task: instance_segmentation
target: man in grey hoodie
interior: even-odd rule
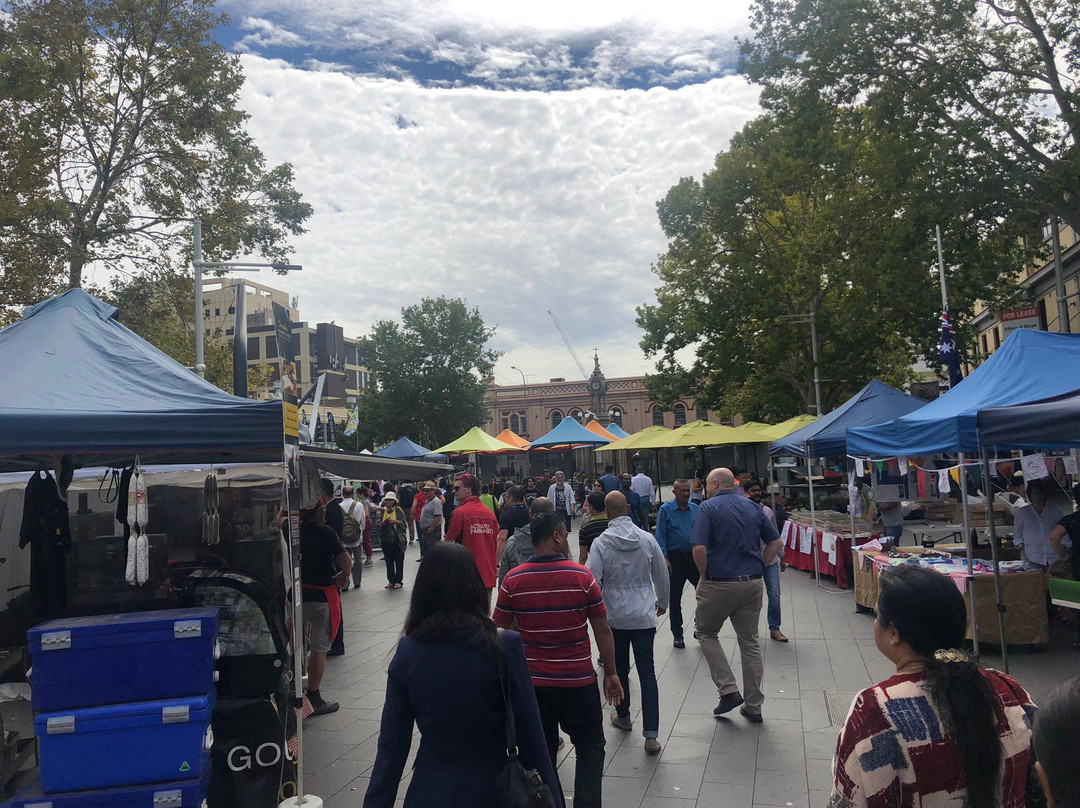
[[[623,688],[624,697],[610,717],[613,725],[625,731],[632,729],[628,680],[631,646],[640,681],[645,749],[650,754],[657,754],[662,750],[659,741],[659,702],[653,650],[657,618],[665,613],[668,604],[670,583],[663,553],[653,536],[632,523],[627,498],[616,490],[605,497],[605,507],[610,521],[607,528],[593,543],[585,564],[600,584],[614,638],[616,670]]]
[[[533,556],[531,523],[517,529],[506,541],[504,550],[500,558],[497,572],[499,587],[507,572],[523,563]],[[554,505],[550,500],[544,497],[537,497],[529,507],[529,513],[530,519],[541,513],[548,512],[554,512]]]

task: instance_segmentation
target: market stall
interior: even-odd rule
[[[872,610],[877,604],[879,576],[897,564],[922,563],[949,577],[963,594],[970,610],[974,588],[975,620],[969,618],[968,637],[973,638],[972,625],[978,626],[978,641],[1000,645],[1001,637],[995,614],[993,563],[981,561],[976,563],[973,577],[969,577],[963,547],[956,545],[956,555],[945,550],[927,551],[922,548],[908,548],[890,553],[881,550],[856,547],[851,553],[854,569],[855,602],[864,609]],[[1007,608],[1005,619],[1005,642],[1011,645],[1039,645],[1049,643],[1049,630],[1044,598],[1045,580],[1042,572],[1025,572],[1021,561],[1001,561],[1003,595]]]
[[[790,514],[781,532],[781,538],[784,543],[784,560],[787,565],[799,570],[835,577],[838,589],[847,589],[851,584],[848,567],[852,547],[879,537],[870,523],[862,521],[856,522],[856,533],[851,533],[849,515],[831,511],[818,511],[812,521],[809,512],[797,511]]]

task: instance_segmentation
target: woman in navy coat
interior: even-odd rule
[[[497,659],[496,627],[487,614],[487,594],[472,554],[459,543],[440,543],[428,550],[419,568],[402,637],[390,666],[376,758],[363,808],[392,808],[411,745],[414,722],[420,731],[420,743],[404,805],[408,808],[497,808],[495,780],[506,764],[505,710]],[[560,807],[565,803],[549,756],[519,633],[504,632],[507,655],[510,703],[513,710],[522,765],[538,770]]]

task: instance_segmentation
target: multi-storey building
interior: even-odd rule
[[[1062,271],[1068,315],[1068,325],[1064,328],[1059,312],[1055,265],[1051,248],[1053,235],[1051,222],[1048,218],[1042,233],[1046,254],[1050,257],[1045,262],[1031,265],[1017,273],[1016,304],[1003,311],[994,311],[984,308],[976,313],[972,325],[978,335],[977,350],[981,359],[998,348],[1013,329],[1024,327],[1057,332],[1066,331],[1075,333],[1080,330],[1080,312],[1077,304],[1080,297],[1080,245],[1076,231],[1064,224],[1059,225]]]
[[[322,374],[326,375],[320,412],[331,412],[339,422],[356,403],[363,391],[374,385],[373,375],[359,364],[356,339],[345,336],[342,327],[332,323],[311,323],[301,320],[296,297],[290,298],[285,292],[244,279],[247,326],[247,358],[249,367],[269,366],[271,385],[262,389],[249,391],[249,395],[258,398],[272,398],[279,377],[277,348],[272,302],[287,308],[292,325],[292,344],[300,396],[304,395]],[[234,332],[236,279],[223,278],[207,282],[204,291],[204,326],[207,337],[231,338]]]

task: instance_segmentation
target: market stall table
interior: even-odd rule
[[[816,523],[816,534],[809,513],[804,512],[793,512],[785,523],[781,536],[784,543],[784,561],[790,566],[803,571],[815,572],[814,547],[818,555],[818,570],[820,574],[835,577],[839,589],[846,589],[850,586],[846,561],[850,557],[852,542],[849,516],[833,511],[820,511]],[[877,536],[867,522],[856,522],[855,543],[863,543]]]
[[[1019,569],[1020,562],[1001,562],[1003,598],[1006,605],[1005,622],[1006,643],[1012,645],[1046,644],[1050,641],[1045,599],[1046,577],[1041,571],[1028,572]],[[920,547],[901,550],[909,559],[890,557],[888,553],[880,550],[855,547],[852,551],[856,605],[868,611],[876,606],[879,589],[877,580],[882,572],[895,565],[909,562],[910,557],[917,558],[929,552]],[[993,576],[988,563],[978,561],[973,582],[976,599],[976,613],[979,629],[978,638],[980,643],[1001,644],[996,611]],[[965,602],[969,602],[966,560],[961,554],[952,555],[938,552],[940,560],[922,562],[949,576],[964,594]],[[971,628],[969,624],[967,637],[971,639]]]

